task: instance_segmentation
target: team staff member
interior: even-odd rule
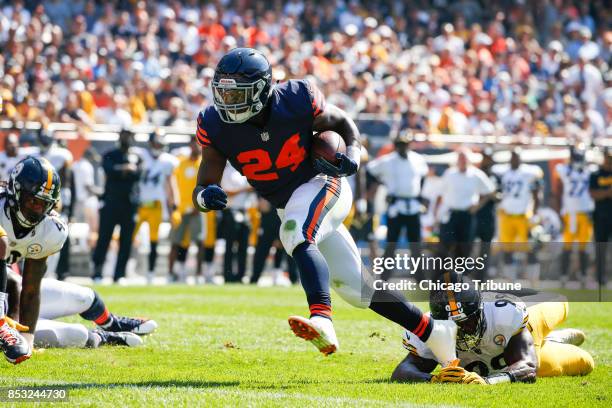
[[[223,174],[220,185],[227,192],[229,199],[228,209],[223,212],[221,227],[226,243],[224,259],[224,274],[225,282],[240,282],[245,275],[246,271],[246,262],[250,230],[247,211],[254,203],[255,197],[252,193],[253,189],[249,184],[246,178],[242,175],[231,165],[227,165]],[[237,264],[237,270],[234,266],[235,260]]]
[[[94,272],[94,280],[102,280],[102,270],[115,225],[119,224],[121,229],[118,254],[114,274],[114,282],[125,276],[125,269],[130,256],[132,241],[135,225],[136,213],[138,208],[139,182],[142,171],[142,160],[131,148],[134,141],[134,133],[124,128],[119,135],[119,147],[106,153],[103,158],[103,166],[106,176],[106,183],[100,211],[100,226],[99,237],[93,254]]]
[[[469,256],[471,245],[474,235],[474,215],[493,195],[495,191],[495,186],[483,171],[471,165],[468,155],[468,150],[458,150],[456,167],[451,167],[445,171],[442,177],[441,187],[442,195],[438,197],[434,212],[434,217],[440,224],[440,240],[443,251],[449,251],[451,255],[462,257]]]
[[[479,271],[475,278],[480,280],[485,279],[490,260],[491,243],[495,234],[495,210],[497,198],[494,194],[486,202],[477,212],[475,216],[475,237],[480,239],[481,244],[480,251],[480,256],[485,259],[485,268]],[[486,148],[482,153],[482,158],[480,168],[487,176],[491,182],[496,186],[496,195],[499,187],[499,179],[492,170],[494,163],[493,156],[493,152],[490,148]]]
[[[591,241],[593,232],[593,226],[590,215],[594,208],[594,203],[589,193],[590,175],[591,171],[585,163],[585,151],[579,147],[570,149],[570,164],[558,164],[555,169],[559,178],[558,190],[558,199],[560,203],[560,213],[563,220],[564,228],[563,237],[564,247],[561,259],[561,278],[564,282],[568,277],[569,272],[570,258],[574,242],[578,243],[580,271],[583,283],[586,277],[589,262],[586,243]]]
[[[598,280],[601,286],[607,284],[606,265],[606,253],[610,242],[612,238],[612,149],[608,148],[604,153],[604,163],[599,169],[590,175],[589,186],[590,193],[595,203],[594,216],[594,228],[596,247],[596,261]]]
[[[384,257],[394,257],[397,243],[403,230],[405,229],[412,255],[416,256],[420,253],[419,246],[421,239],[421,227],[420,216],[421,204],[420,199],[422,183],[429,170],[424,157],[410,149],[411,135],[404,133],[397,136],[394,141],[395,150],[368,163],[366,171],[380,183],[385,185],[388,191],[387,196],[388,207],[387,212],[387,239]],[[381,277],[387,281],[391,276],[392,270],[388,269]],[[418,275],[416,279],[423,278]]]
[[[59,175],[62,186],[60,204],[58,210],[62,219],[67,223],[72,220],[74,211],[74,196],[75,196],[72,167],[73,161],[73,155],[68,149],[60,145],[53,135],[45,131],[41,131],[38,136],[40,147],[39,153],[33,155],[47,160],[55,168]],[[69,272],[70,266],[70,240],[66,240],[59,254],[51,256],[48,263],[48,269],[55,272],[59,280],[63,280]]]

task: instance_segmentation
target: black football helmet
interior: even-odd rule
[[[224,122],[229,123],[242,123],[261,112],[268,102],[272,89],[272,74],[271,65],[262,53],[252,48],[235,48],[222,57],[216,68],[212,83],[211,83],[215,108]]]
[[[431,316],[437,320],[452,320],[458,325],[457,339],[456,346],[458,350],[467,351],[474,349],[478,346],[483,336],[486,329],[486,324],[481,293],[470,285],[470,289],[458,291],[441,291],[433,292],[430,296],[430,306]]]
[[[17,221],[21,227],[29,229],[40,223],[53,209],[59,200],[61,185],[59,175],[50,163],[45,159],[39,159],[29,156],[16,164],[9,177],[7,189],[7,200],[11,214]]]

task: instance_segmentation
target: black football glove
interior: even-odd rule
[[[223,210],[227,205],[227,195],[223,189],[217,185],[213,184],[206,187],[203,192],[201,196],[202,199],[200,203],[205,209],[212,210]]]
[[[358,169],[358,163],[343,153],[337,152],[336,155],[336,159],[339,161],[337,166],[330,163],[326,160],[321,158],[316,159],[314,163],[314,168],[318,171],[332,177],[347,177],[352,175],[356,173]]]

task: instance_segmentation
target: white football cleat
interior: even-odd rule
[[[333,325],[332,320],[318,316],[313,316],[310,320],[299,316],[290,316],[288,320],[291,329],[296,336],[311,342],[318,350],[326,356],[335,352],[339,349],[339,345]]]
[[[426,344],[443,367],[447,367],[457,359],[456,348],[457,327],[456,323],[450,320],[433,320],[433,328],[429,338],[424,342]]]
[[[552,331],[544,340],[567,344],[571,344],[575,346],[579,346],[585,342],[586,336],[584,332],[578,329],[566,328]]]

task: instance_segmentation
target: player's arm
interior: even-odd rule
[[[174,211],[177,207],[179,202],[178,188],[174,172],[167,177],[166,182],[166,186],[165,186],[168,199],[168,207],[170,211]]]
[[[19,280],[15,277],[15,274],[9,273],[7,275],[7,285],[8,303],[7,316],[14,320],[19,321],[19,306],[21,290],[21,284]]]
[[[204,212],[223,209],[227,203],[227,196],[223,190],[218,186],[221,180],[226,164],[226,157],[224,156],[212,146],[206,146],[202,151],[202,160],[198,171],[197,180],[197,184],[193,192],[192,197],[193,203],[195,207]]]
[[[46,257],[41,259],[26,259],[24,265],[22,283],[22,289],[20,299],[20,315],[19,322],[24,325],[29,327],[28,333],[24,333],[24,337],[29,341],[31,346],[33,343],[33,336],[39,315],[41,282],[46,270]]]
[[[537,359],[532,334],[524,327],[520,332],[512,337],[504,351],[504,359],[508,365],[504,372],[492,375],[484,378],[489,384],[493,384],[509,382],[526,382],[531,383],[536,381]]]
[[[540,199],[540,195],[542,188],[543,181],[542,177],[538,177],[534,180],[532,188],[533,202],[534,203],[533,210],[534,214],[537,213],[538,207],[539,209]]]
[[[556,187],[557,187],[554,191],[556,192],[555,197],[553,201],[555,207],[554,208],[557,213],[561,214],[561,202],[563,195],[563,182],[560,177],[557,178]]]
[[[422,358],[411,353],[409,353],[397,366],[394,370],[391,376],[391,381],[400,382],[431,382],[433,376],[430,373],[435,369],[438,364],[436,361]]]
[[[612,185],[606,189],[599,186],[597,182],[597,174],[591,174],[589,180],[589,192],[593,200],[598,201],[604,200],[612,198]]]
[[[321,159],[322,168],[318,169],[326,174],[334,176],[348,176],[356,173],[359,167],[361,156],[361,152],[360,133],[354,121],[348,115],[345,111],[332,104],[325,104],[324,110],[315,116],[313,122],[313,131],[320,132],[330,130],[339,134],[343,139],[347,147],[346,155],[337,152],[337,157],[341,162],[335,166]]]

